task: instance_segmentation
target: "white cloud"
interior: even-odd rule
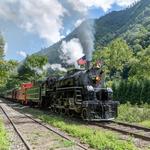
[[[21,56],[25,58],[27,56],[26,52],[22,51],[17,51],[16,53]]]
[[[71,33],[71,30],[69,28],[66,32],[66,36],[67,35]]]
[[[49,45],[58,41],[63,38],[62,32],[63,34],[64,32],[64,24],[65,20],[67,17],[65,16],[71,16],[73,21],[76,17],[75,18],[75,14],[79,14],[77,18],[78,19],[75,24],[75,26],[78,26],[81,22],[81,20],[86,18],[87,16],[88,10],[92,8],[93,7],[100,8],[106,11],[111,8],[113,4],[117,4],[117,5],[125,7],[132,4],[133,3],[138,0],[67,0],[64,2],[60,0],[0,0],[0,18],[2,18],[6,20],[8,20],[14,23],[18,26],[25,29],[26,31],[35,33],[36,34],[41,38],[46,40],[48,44]]]
[[[125,7],[130,5],[140,0],[117,0],[117,2],[116,3],[121,6],[125,6]]]
[[[130,5],[135,2],[139,0],[78,0],[78,2],[76,1],[71,0],[67,0],[69,3],[73,5],[74,10],[81,12],[86,14],[89,9],[93,7],[102,8],[105,12],[112,7],[113,4],[117,4],[117,5],[125,7]]]
[[[79,19],[76,21],[74,26],[77,27],[85,20],[83,19]]]
[[[41,38],[46,39],[49,44],[56,42],[61,39],[61,30],[63,30],[63,20],[62,18],[67,11],[65,9],[58,1],[59,0],[35,0],[37,1],[31,0],[21,0],[23,1],[17,0],[6,0],[0,2],[0,17],[10,20],[14,22],[19,26],[25,29],[30,32],[33,32],[39,35]]]

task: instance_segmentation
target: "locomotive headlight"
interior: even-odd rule
[[[100,76],[96,76],[96,81],[100,81],[101,80]]]

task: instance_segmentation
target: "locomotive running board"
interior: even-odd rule
[[[115,119],[116,118],[110,118],[108,119],[84,119],[84,121],[94,121],[92,122],[101,121],[111,121]]]

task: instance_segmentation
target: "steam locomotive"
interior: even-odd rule
[[[67,72],[63,77],[59,77],[51,76],[47,78],[44,82],[40,83],[31,83],[23,84],[20,89],[16,89],[8,92],[5,95],[6,98],[11,98],[26,104],[30,104],[32,106],[37,105],[44,109],[49,108],[56,113],[63,114],[71,116],[76,115],[81,116],[83,120],[93,121],[106,120],[110,120],[116,118],[117,116],[118,101],[113,101],[113,92],[111,88],[104,88],[104,73],[101,66],[94,66],[90,68],[88,65],[87,69],[75,69]]]

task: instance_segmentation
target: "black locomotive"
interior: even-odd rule
[[[111,88],[104,88],[104,73],[101,67],[99,66],[94,66],[89,69],[75,69],[67,72],[65,76],[59,78],[53,77],[48,77],[46,81],[42,84],[41,89],[41,97],[40,106],[45,108],[46,107],[50,107],[54,112],[59,113],[66,114],[72,117],[75,113],[76,114],[82,117],[83,120],[88,120],[92,121],[97,120],[109,120],[113,119],[117,117],[117,113],[118,103],[117,101],[113,101],[113,92]]]

